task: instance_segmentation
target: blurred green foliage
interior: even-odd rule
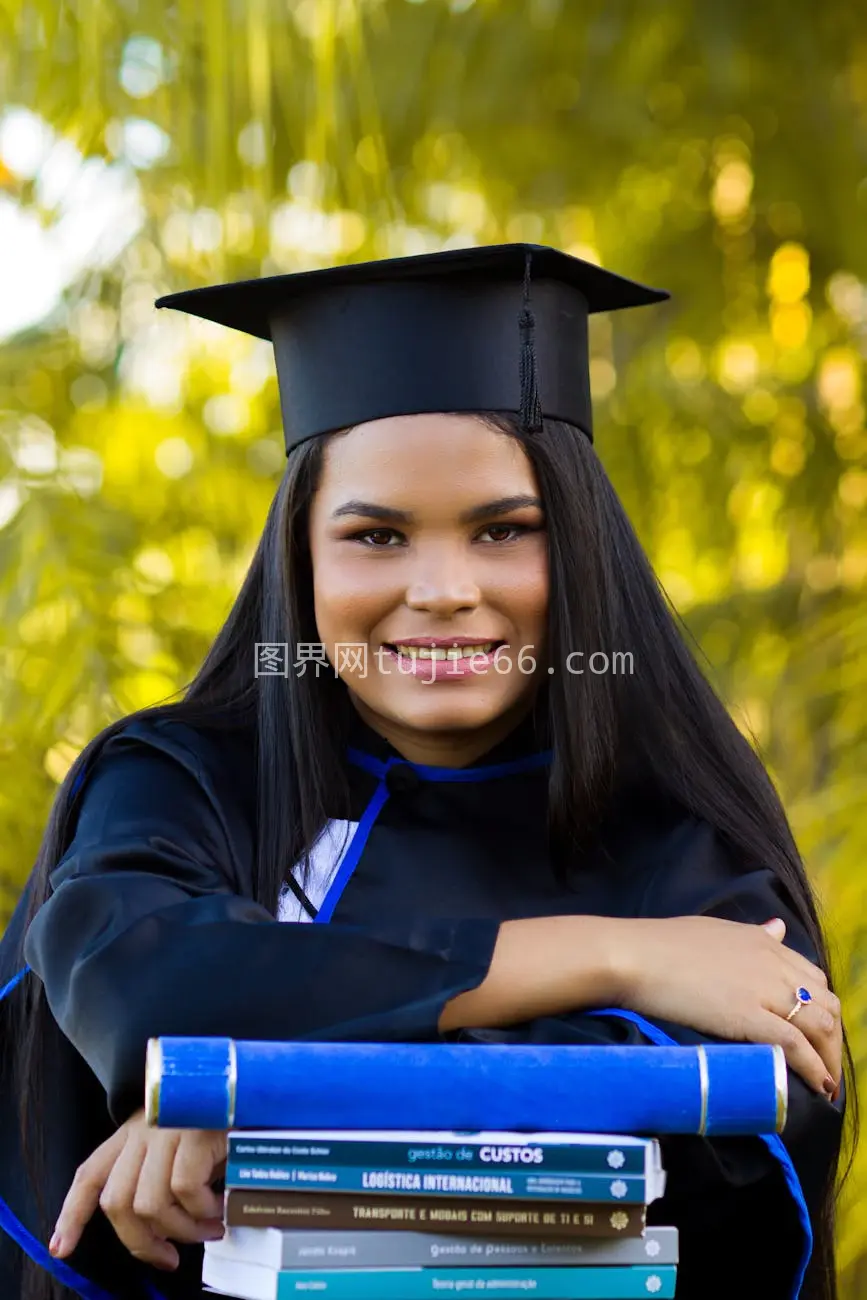
[[[549,243],[674,292],[672,303],[624,319],[594,318],[592,338],[598,449],[672,598],[709,659],[709,670],[742,728],[756,740],[779,786],[827,916],[856,1059],[867,1064],[867,981],[863,976],[867,843],[867,513],[867,435],[862,377],[867,345],[867,27],[849,0],[692,5],[684,0],[248,0],[173,0],[5,0],[0,6],[0,228],[8,261],[26,218],[31,249],[80,248],[56,273],[57,305],[36,310],[47,267],[37,255],[21,269],[14,303],[6,273],[0,303],[12,322],[0,354],[0,581],[3,681],[0,751],[0,914],[7,914],[34,858],[52,796],[76,751],[109,719],[182,690],[231,605],[283,466],[276,388],[268,345],[151,308],[157,294],[196,284],[465,244],[521,240]],[[852,1300],[867,1288],[867,1235],[857,1207],[867,1194],[867,1161],[859,1157],[845,1196],[839,1237],[843,1295]]]

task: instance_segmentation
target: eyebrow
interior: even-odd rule
[[[460,523],[471,523],[507,513],[521,508],[534,507],[542,509],[542,499],[532,495],[521,494],[501,498],[476,506],[465,512],[458,518]],[[333,512],[332,517],[355,516],[376,519],[382,522],[409,524],[415,521],[412,512],[404,511],[371,502],[353,499],[340,506]]]

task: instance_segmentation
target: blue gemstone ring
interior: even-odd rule
[[[795,992],[796,1001],[794,1006],[785,1018],[788,1021],[792,1020],[802,1007],[812,1001],[812,996],[808,990],[803,987],[799,987]]]

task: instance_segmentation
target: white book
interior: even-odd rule
[[[328,1142],[342,1143],[351,1142],[368,1143],[391,1142],[411,1144],[421,1147],[430,1147],[445,1143],[511,1146],[528,1145],[550,1145],[580,1147],[594,1146],[647,1147],[657,1145],[656,1139],[631,1135],[556,1131],[513,1132],[501,1131],[383,1130],[362,1129],[320,1130],[307,1129],[299,1130],[286,1129],[244,1130],[231,1130],[230,1137],[234,1139],[272,1139],[297,1143]]]
[[[647,1227],[640,1237],[583,1237],[542,1240],[401,1231],[309,1231],[290,1229],[229,1226],[221,1240],[205,1243],[205,1255],[278,1270],[306,1270],[411,1267],[548,1266],[626,1266],[642,1264],[676,1264],[678,1260],[678,1233],[675,1227]]]

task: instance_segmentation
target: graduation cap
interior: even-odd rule
[[[298,444],[318,435],[389,416],[430,412],[515,412],[527,432],[540,429],[543,416],[577,425],[593,441],[589,372],[588,315],[659,302],[670,296],[550,247],[515,242],[345,265],[202,288],[161,297],[155,306],[173,308],[271,341],[274,345],[287,454]]]

